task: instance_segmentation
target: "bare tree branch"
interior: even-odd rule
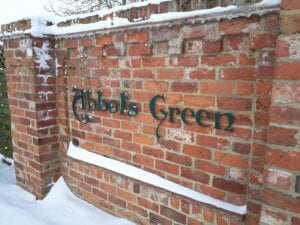
[[[121,5],[125,5],[129,3],[141,1],[144,1],[142,0],[48,0],[48,4],[43,7],[47,10],[47,11],[52,12],[59,16],[65,16],[77,14],[81,14],[88,13],[103,9],[109,9],[115,6]]]

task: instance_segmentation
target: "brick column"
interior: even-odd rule
[[[50,188],[52,183],[60,176],[59,132],[57,118],[56,87],[56,81],[54,59],[54,41],[49,39],[32,38],[28,36],[27,38],[23,38],[12,37],[4,42],[7,73],[6,73],[12,124],[12,132],[17,184],[34,194],[38,198],[43,198]]]
[[[295,225],[300,224],[300,155],[299,149],[300,143],[300,63],[300,2],[293,0],[282,0],[281,21],[280,27],[282,34],[278,39],[276,47],[276,62],[274,74],[270,112],[270,117],[264,169],[264,187],[262,195],[263,206],[261,212],[260,224],[277,225]]]

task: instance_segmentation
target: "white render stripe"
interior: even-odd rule
[[[194,200],[207,204],[241,215],[247,215],[247,205],[239,206],[219,200],[204,194],[200,193],[168,180],[161,177],[157,175],[143,170],[119,161],[114,159],[108,158],[103,156],[86,150],[75,146],[70,142],[67,155],[72,158],[91,164],[95,165],[100,167],[114,172],[157,187]]]

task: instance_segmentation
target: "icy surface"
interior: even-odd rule
[[[68,150],[68,156],[73,158],[79,160],[95,165],[126,176],[149,184],[169,191],[195,200],[201,202],[212,205],[218,208],[224,209],[244,216],[247,212],[246,206],[239,206],[228,203],[211,197],[200,193],[170,181],[151,173],[135,167],[116,160],[112,159],[93,153],[81,148],[77,147],[70,143]]]
[[[133,223],[127,220],[115,217],[107,213],[100,210],[84,201],[77,198],[69,189],[65,183],[63,178],[60,178],[54,185],[49,193],[43,201],[35,200],[34,196],[25,191],[15,184],[15,180],[14,167],[2,163],[3,156],[0,153],[0,225],[82,225],[86,224],[91,225],[134,225]]]

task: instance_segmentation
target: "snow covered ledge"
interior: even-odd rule
[[[133,21],[128,21],[130,19],[118,16],[118,12],[132,8],[136,8],[146,6],[150,4],[158,4],[171,1],[169,0],[150,0],[144,2],[134,3],[124,6],[117,7],[110,10],[104,10],[94,13],[65,17],[52,18],[41,16],[36,16],[9,24],[3,25],[1,27],[0,35],[2,39],[8,38],[12,35],[21,35],[29,34],[35,37],[51,36],[53,35],[57,37],[68,35],[82,35],[83,32],[90,32],[103,31],[108,32],[114,29],[119,29],[128,28],[134,26],[152,26],[156,24],[162,25],[162,23],[175,23],[183,19],[192,22],[199,21],[203,22],[208,21],[218,21],[222,19],[231,19],[239,17],[249,17],[253,15],[263,15],[272,12],[279,12],[280,8],[281,0],[263,0],[262,2],[254,4],[242,6],[231,5],[226,7],[217,7],[209,9],[205,9],[183,12],[170,12],[153,14],[148,18],[138,18]]]
[[[131,178],[154,186],[168,191],[206,204],[241,215],[247,215],[247,205],[239,206],[222,201],[201,193],[195,191],[178,184],[165,179],[157,175],[143,170],[119,161],[105,157],[95,153],[90,152],[84,149],[77,147],[70,142],[67,155],[72,158],[91,164],[95,165],[100,167]]]

